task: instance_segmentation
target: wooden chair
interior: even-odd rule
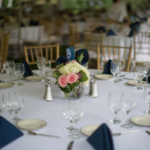
[[[9,42],[9,38],[10,34],[9,33],[5,34],[4,32],[6,31],[3,31],[3,32],[2,36],[3,34],[0,47],[0,72],[4,72],[4,64],[6,63],[7,57],[8,48]]]
[[[44,57],[49,60],[51,60],[51,63],[55,63],[55,61],[59,56],[59,44],[55,44],[57,45],[40,46],[38,46],[28,47],[24,46],[25,59],[29,65],[35,65],[36,63],[36,58],[39,56]]]
[[[106,62],[110,59],[112,60],[119,59],[123,59],[123,57],[126,61],[126,68],[125,66],[124,71],[129,72],[130,68],[131,56],[132,50],[132,46],[128,47],[112,46],[101,45],[101,47],[98,43],[97,50],[97,69],[104,69],[104,66]]]

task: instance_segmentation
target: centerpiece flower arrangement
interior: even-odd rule
[[[56,69],[53,73],[53,77],[57,80],[55,84],[57,84],[62,92],[63,92],[66,98],[69,98],[71,96],[75,98],[80,98],[83,93],[84,89],[84,86],[88,86],[89,81],[90,77],[90,73],[89,72],[85,67],[80,64],[75,60],[73,60],[71,61],[66,63],[65,65],[63,64],[58,65]]]

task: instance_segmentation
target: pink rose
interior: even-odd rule
[[[58,79],[58,83],[61,87],[65,88],[63,87],[66,87],[67,83],[66,78],[68,78],[64,75],[61,75]]]
[[[77,81],[78,79],[78,75],[77,75],[73,73],[69,73],[67,76],[66,81],[69,83],[73,83]]]

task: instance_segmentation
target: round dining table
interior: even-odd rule
[[[123,72],[122,75],[125,75],[124,80],[117,83],[111,83],[112,79],[106,80],[96,80],[97,86],[98,96],[97,98],[93,98],[88,95],[89,87],[84,87],[84,93],[80,99],[84,112],[83,117],[77,122],[77,126],[80,131],[84,127],[90,125],[100,125],[105,122],[112,132],[120,132],[136,130],[141,130],[135,133],[125,134],[118,136],[112,136],[113,141],[114,145],[114,150],[150,150],[150,136],[145,132],[146,130],[150,131],[150,127],[145,127],[134,124],[130,121],[132,117],[139,116],[150,116],[143,113],[144,110],[148,109],[148,106],[144,100],[143,93],[144,90],[134,90],[133,87],[135,86],[128,85],[127,82],[131,79],[133,79],[133,73],[129,73]],[[24,135],[18,139],[9,144],[2,148],[2,150],[67,150],[68,144],[73,140],[68,137],[69,133],[63,130],[69,125],[69,121],[63,115],[63,110],[65,99],[62,94],[58,86],[54,84],[56,79],[49,77],[51,85],[51,89],[53,101],[49,102],[44,99],[45,87],[45,82],[32,82],[24,80],[22,82],[25,84],[22,86],[14,86],[10,88],[6,89],[0,89],[0,108],[1,110],[0,115],[7,119],[9,118],[9,113],[2,106],[2,96],[4,92],[11,92],[22,91],[24,95],[24,107],[19,111],[18,115],[22,120],[29,119],[40,119],[46,121],[47,125],[39,130],[35,131],[37,133],[48,134],[53,135],[60,136],[60,138],[51,138],[42,136],[38,136],[30,135],[26,130],[21,130]],[[126,119],[126,114],[121,110],[117,113],[117,118],[121,120],[121,124],[112,124],[107,121],[115,116],[108,106],[108,94],[111,92],[119,92],[124,93],[129,92],[135,94],[135,106],[131,112],[128,115],[129,122],[134,126],[129,129],[122,128],[120,125],[125,123]],[[80,132],[82,138],[74,139],[72,150],[95,150],[87,141],[88,137],[84,135]],[[0,74],[0,80],[7,81],[9,80],[9,74]],[[101,74],[102,71],[89,69],[92,78],[95,74]],[[40,71],[32,71],[34,72],[40,75]],[[16,79],[14,75],[11,79]],[[12,114],[12,119],[16,114]],[[13,81],[17,83],[19,81]]]

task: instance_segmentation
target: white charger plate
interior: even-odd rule
[[[0,89],[5,89],[9,88],[13,86],[13,84],[9,83],[0,83]]]
[[[150,116],[137,116],[132,118],[131,117],[131,121],[135,124],[141,126],[150,126]]]
[[[95,78],[102,80],[107,80],[113,78],[113,76],[108,74],[97,74],[99,75],[95,75]]]
[[[28,76],[30,77],[26,77],[26,80],[35,82],[40,81],[42,81],[43,77],[41,76]]]
[[[98,125],[87,125],[89,126],[82,127],[80,131],[81,131],[81,133],[87,136],[89,136],[100,126]]]
[[[131,80],[126,83],[130,85],[136,86],[138,82],[135,80]],[[145,81],[141,81],[139,85],[141,85],[141,86],[145,84],[146,82]]]
[[[30,131],[36,130],[44,127],[44,125],[45,127],[47,123],[45,121],[38,119],[29,119],[27,120],[23,120],[17,123],[17,125],[20,129]]]

